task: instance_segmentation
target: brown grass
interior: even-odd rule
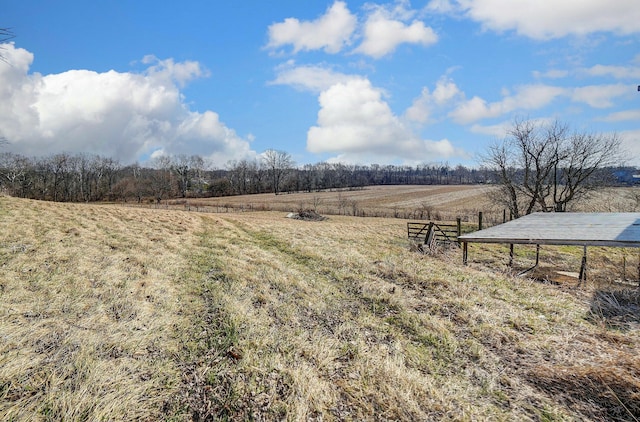
[[[334,190],[308,193],[304,192],[275,195],[271,194],[264,194],[202,199],[184,199],[165,202],[164,207],[215,212],[260,211],[297,211],[301,209],[311,209],[321,214],[369,217],[382,217],[447,220],[454,220],[458,216],[463,216],[466,221],[476,221],[478,212],[485,212],[487,218],[501,221],[503,209],[494,205],[486,194],[495,187],[474,185],[422,186],[374,186],[351,190]]]
[[[405,220],[335,216],[323,221],[288,220],[282,212],[211,214],[86,205],[53,204],[0,197],[0,338],[0,419],[26,420],[209,420],[391,420],[638,420],[640,334],[637,329],[637,288],[609,283],[575,288],[511,276],[504,266],[504,251],[490,247],[474,249],[475,262],[464,268],[458,249],[427,255],[408,252]],[[546,257],[565,265],[573,252],[561,250]],[[519,260],[531,259],[524,251]]]
[[[384,185],[366,187],[359,189],[288,193],[278,195],[270,194],[249,195],[215,198],[170,200],[154,207],[212,212],[274,211],[294,212],[303,209],[311,209],[321,214],[372,217],[391,217],[396,218],[453,221],[460,216],[464,222],[478,223],[478,213],[483,212],[483,219],[485,226],[498,224],[503,221],[504,206],[494,203],[488,194],[497,187],[489,185],[406,185],[394,186]],[[609,188],[591,193],[586,199],[571,204],[569,211],[596,212],[628,212],[640,210],[637,188]]]

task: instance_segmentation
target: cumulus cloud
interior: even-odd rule
[[[147,55],[142,59],[142,63],[150,65],[146,71],[146,74],[158,80],[163,80],[166,84],[172,81],[176,82],[179,86],[184,87],[189,81],[203,77],[209,77],[209,72],[201,68],[200,64],[195,61],[188,61],[176,63],[171,59],[160,60],[155,55]]]
[[[541,84],[517,86],[514,95],[505,90],[502,100],[494,102],[488,102],[484,99],[477,96],[459,103],[448,115],[459,124],[468,124],[482,119],[499,117],[517,111],[529,111],[541,109],[559,98],[567,98],[574,102],[586,104],[594,108],[606,108],[614,106],[614,99],[622,96],[629,95],[629,87],[623,84],[593,85],[578,87],[559,87]]]
[[[276,79],[268,83],[274,85],[288,85],[300,90],[318,93],[325,90],[338,83],[346,82],[356,77],[337,72],[322,66],[314,65],[296,66],[295,62],[290,61],[280,66],[276,69],[277,74]]]
[[[640,10],[636,0],[619,0],[606,2],[601,0],[567,0],[556,2],[533,0],[432,0],[427,7],[428,10],[444,13],[461,13],[482,24],[485,29],[501,32],[513,30],[520,34],[534,39],[545,40],[572,35],[583,36],[599,32],[611,32],[622,35],[636,34],[640,32]]]
[[[430,27],[426,27],[422,21],[415,20],[410,24],[406,24],[399,18],[408,16],[410,13],[403,8],[396,8],[392,10],[388,10],[383,7],[375,7],[368,17],[364,26],[364,38],[362,42],[354,51],[365,54],[375,58],[379,58],[391,53],[402,43],[409,43],[420,44],[426,46],[434,44],[438,41],[438,36]]]
[[[442,77],[436,84],[435,88],[432,93],[427,87],[423,88],[420,96],[414,100],[412,104],[405,113],[405,117],[411,121],[422,123],[427,123],[431,118],[435,109],[440,109],[455,100],[461,98],[463,94],[454,82],[447,77]]]
[[[283,22],[270,25],[268,29],[269,40],[267,48],[276,48],[291,44],[294,52],[323,49],[328,53],[337,53],[350,43],[351,37],[356,28],[357,18],[349,11],[345,2],[337,0],[322,16],[312,21],[300,21],[295,18],[287,18]]]
[[[327,53],[333,54],[341,52],[357,38],[362,40],[360,45],[352,51],[378,59],[395,51],[398,45],[405,43],[418,44],[426,46],[434,44],[438,41],[438,37],[431,27],[427,27],[421,20],[413,20],[409,22],[416,13],[407,8],[404,2],[399,2],[392,6],[364,5],[366,17],[361,29],[358,24],[358,17],[349,11],[345,2],[337,0],[323,15],[312,21],[301,21],[295,18],[288,18],[281,22],[270,25],[268,29],[269,40],[266,47],[273,50],[288,45],[293,46],[293,54],[302,51],[323,50]]]
[[[124,162],[133,162],[158,151],[173,154],[198,154],[216,161],[219,165],[230,159],[241,158],[255,155],[248,142],[222,123],[215,112],[198,113],[190,111],[184,101],[178,86],[207,73],[195,62],[175,63],[171,60],[160,60],[148,57],[142,61],[151,65],[143,74],[111,71],[99,73],[88,70],[71,70],[57,74],[44,75],[28,72],[34,55],[11,44],[4,44],[4,54],[11,66],[0,66],[0,135],[10,140],[12,152],[28,155],[42,155],[64,152],[85,152],[108,156]]]
[[[391,110],[383,97],[383,91],[372,86],[368,79],[360,78],[335,85],[320,94],[319,101],[321,109],[318,114],[317,126],[310,127],[307,136],[307,150],[316,153],[337,153],[340,160],[354,162],[388,162],[398,159],[409,161],[429,161],[457,156],[467,156],[465,152],[455,148],[451,142],[445,139],[437,141],[424,140],[413,134]]]
[[[459,104],[449,115],[457,122],[463,124],[467,124],[481,119],[498,117],[512,112],[516,110],[535,110],[543,107],[549,104],[556,98],[566,93],[564,88],[538,84],[539,85],[526,85],[517,87],[515,95],[506,95],[501,101],[490,103],[481,98],[476,96]]]

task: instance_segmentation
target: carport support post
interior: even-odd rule
[[[514,244],[510,244],[509,247],[510,247],[509,260],[509,266],[511,267],[513,266],[514,250]]]
[[[463,242],[463,265],[467,265],[468,253],[468,242]]]
[[[586,282],[587,276],[586,277],[587,263],[587,246],[585,245],[583,250],[583,254],[579,276],[579,283],[580,285],[583,281]]]

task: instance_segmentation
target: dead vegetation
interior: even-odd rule
[[[310,221],[322,221],[328,218],[319,214],[313,210],[301,210],[295,213],[289,213],[286,217],[299,220]]]
[[[603,420],[638,421],[640,377],[637,287],[607,283],[582,286],[546,283],[511,275],[504,266],[504,251],[487,247],[475,250],[473,264],[463,267],[459,250],[451,248],[430,256],[408,252],[405,220],[336,216],[316,224],[304,224],[274,212],[214,214],[134,209],[111,206],[56,204],[0,197],[0,420]],[[571,267],[572,251],[560,249],[540,258]],[[594,267],[608,256],[603,252],[592,260]]]

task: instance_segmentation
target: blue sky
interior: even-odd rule
[[[517,118],[560,120],[579,130],[620,135],[631,165],[640,165],[640,5],[636,0],[564,0],[560,2],[533,0],[443,0],[379,2],[348,1],[187,1],[180,2],[134,1],[58,1],[6,0],[0,5],[1,27],[11,27],[16,37],[2,47],[6,63],[0,62],[0,132],[10,143],[4,150],[34,156],[63,152],[99,154],[129,163],[164,154],[199,154],[219,168],[232,160],[254,159],[269,148],[287,151],[299,165],[324,161],[366,164],[401,164],[440,163],[478,165],[478,157]]]

